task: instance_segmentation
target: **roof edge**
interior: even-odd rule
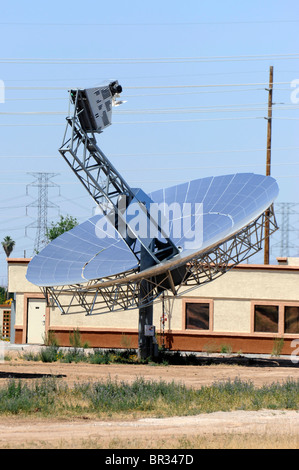
[[[8,264],[19,263],[28,263],[30,262],[32,258],[6,258],[6,260]]]

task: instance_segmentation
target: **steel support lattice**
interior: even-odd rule
[[[92,132],[87,132],[82,128],[77,107],[77,102],[80,97],[80,90],[77,90],[76,95],[75,102],[70,101],[73,106],[73,112],[67,119],[67,124],[62,145],[59,150],[62,156],[96,203],[100,206],[104,214],[114,213],[116,217],[115,220],[115,228],[118,229],[118,220],[122,220],[122,224],[125,228],[127,224],[122,212],[136,196],[134,192],[97,145],[95,134]],[[156,264],[163,258],[166,251],[169,257],[179,252],[171,240],[165,237],[166,241],[165,245],[161,247],[155,240],[149,246],[139,239],[140,243]],[[129,247],[139,261],[140,259],[140,252],[135,249],[135,243],[131,242]],[[118,202],[120,197],[126,197],[126,204],[121,211]],[[156,224],[159,233],[163,232],[157,223]],[[146,215],[150,217],[145,206],[144,208]],[[144,202],[138,201],[141,206]],[[151,224],[156,222],[151,219]]]
[[[265,224],[269,223],[269,236],[278,229],[273,208],[273,205],[253,222],[227,240],[201,254],[191,259],[184,265],[185,273],[180,284],[175,286],[172,277],[174,268],[166,271],[161,270],[160,275],[156,270],[154,276],[148,270],[144,273],[135,271],[127,272],[125,274],[90,282],[84,285],[53,287],[44,288],[44,293],[50,305],[57,305],[64,314],[72,313],[80,313],[84,309],[87,315],[103,313],[109,311],[134,309],[151,303],[162,298],[161,294],[168,291],[177,296],[184,294],[195,288],[211,281],[222,275],[240,263],[262,250],[263,245]],[[142,298],[140,294],[140,284],[146,280],[150,287]]]

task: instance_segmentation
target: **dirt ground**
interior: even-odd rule
[[[263,410],[259,411],[245,411],[219,412],[194,416],[169,418],[152,418],[121,421],[105,421],[85,419],[64,420],[16,417],[0,417],[0,448],[40,448],[71,448],[91,447],[95,443],[104,448],[153,448],[160,447],[169,448],[178,443],[183,448],[189,446],[191,441],[196,448],[201,442],[221,436],[227,440],[227,436],[245,436],[236,447],[243,446],[245,437],[252,436],[257,443],[262,436],[265,440],[274,438],[283,446],[299,449],[299,412],[293,411]],[[284,366],[274,362],[252,366],[248,365],[226,364],[191,366],[125,365],[95,365],[82,363],[76,364],[29,362],[13,360],[0,364],[0,386],[11,377],[23,380],[30,380],[51,375],[71,385],[78,381],[83,382],[111,379],[128,382],[134,381],[138,377],[153,380],[175,381],[196,388],[229,379],[233,380],[237,377],[241,380],[250,380],[257,386],[290,379],[299,380],[299,366]],[[194,445],[195,437],[199,440]]]

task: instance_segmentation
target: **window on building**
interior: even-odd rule
[[[269,332],[278,333],[278,326],[279,310],[278,306],[268,305],[255,305],[254,310],[254,332]]]
[[[202,302],[191,303],[187,302],[185,305],[186,323],[186,329],[190,329],[207,330],[209,329],[210,305],[209,303],[200,303]]]
[[[299,306],[285,306],[284,311],[284,329],[285,333],[289,333],[298,334],[299,332]]]
[[[2,337],[6,339],[9,339],[10,337],[10,327],[11,311],[9,310],[4,310],[3,312],[3,316],[2,333]],[[1,330],[0,332],[1,334]]]

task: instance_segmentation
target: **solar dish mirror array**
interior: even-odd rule
[[[49,243],[29,264],[27,272],[27,279],[34,284],[41,286],[67,285],[88,282],[89,280],[100,279],[133,270],[138,271],[140,262],[126,241],[126,236],[135,237],[137,245],[150,236],[160,235],[162,242],[167,234],[179,249],[179,253],[174,255],[172,259],[161,260],[161,264],[181,265],[189,258],[197,254],[203,253],[216,244],[220,244],[261,215],[273,202],[278,194],[278,185],[272,177],[248,173],[235,174],[199,179],[153,192],[148,195],[150,199],[150,218],[146,219],[137,205],[127,208],[124,214],[126,233],[120,232],[114,228],[113,217],[100,213]],[[150,222],[159,220],[164,236],[156,232],[158,225]]]

